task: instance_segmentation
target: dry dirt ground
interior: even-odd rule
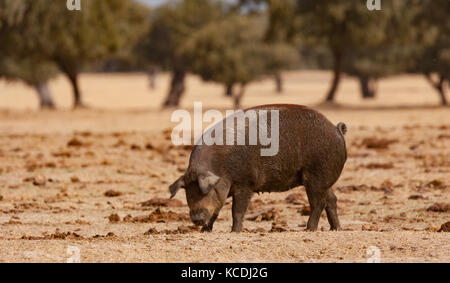
[[[347,138],[349,158],[343,173],[335,188],[343,231],[329,232],[325,215],[321,218],[319,232],[304,232],[309,210],[304,188],[297,188],[288,192],[255,196],[248,215],[252,220],[245,221],[246,233],[231,234],[231,202],[224,207],[212,233],[203,234],[190,225],[184,191],[169,203],[167,188],[187,166],[190,148],[175,148],[168,137],[174,124],[169,121],[172,111],[159,109],[168,83],[168,75],[160,75],[156,90],[149,90],[146,75],[83,75],[81,81],[85,101],[91,108],[75,111],[69,110],[71,89],[64,78],[59,78],[50,85],[60,110],[39,112],[33,91],[20,84],[7,84],[0,82],[0,219],[0,262],[66,262],[76,250],[83,262],[366,262],[376,246],[382,262],[450,262],[450,233],[437,231],[450,219],[450,109],[435,107],[439,101],[435,93],[421,77],[398,77],[383,81],[379,88],[379,96],[375,101],[364,102],[360,100],[356,81],[345,79],[338,95],[339,107],[319,106],[328,85],[330,74],[319,72],[285,73],[285,94],[277,95],[270,80],[251,85],[243,102],[245,106],[269,103],[293,103],[313,106],[325,114],[334,123],[345,121],[349,127]],[[192,110],[193,101],[203,101],[205,108],[228,109],[231,105],[220,86],[201,83],[196,77],[190,77],[182,107]]]

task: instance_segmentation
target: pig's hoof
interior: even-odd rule
[[[341,227],[340,226],[338,227],[332,227],[331,226],[330,231],[342,231]]]
[[[317,228],[306,228],[305,231],[308,232],[313,232],[317,231]]]
[[[207,232],[212,232],[212,227],[207,226],[203,226],[201,230],[202,233]]]

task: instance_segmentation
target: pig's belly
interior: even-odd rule
[[[301,186],[301,184],[297,178],[298,177],[294,176],[290,178],[278,179],[273,179],[265,180],[265,182],[256,187],[256,192],[284,192],[292,189],[296,187]]]

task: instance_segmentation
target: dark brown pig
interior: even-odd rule
[[[268,131],[272,130],[271,135],[278,134],[274,129],[273,121],[278,121],[279,139],[279,145],[277,154],[270,156],[262,156],[261,150],[265,145],[258,144],[254,145],[230,145],[204,144],[195,146],[191,154],[188,169],[169,189],[173,198],[180,188],[185,188],[191,219],[196,225],[203,226],[203,231],[211,231],[220,210],[228,197],[232,197],[233,232],[241,232],[243,227],[243,219],[253,194],[261,192],[283,192],[299,186],[305,186],[311,209],[311,213],[307,225],[307,230],[313,231],[317,229],[321,213],[325,209],[332,230],[338,230],[340,226],[336,208],[337,199],[331,188],[340,176],[347,158],[346,144],[344,138],[347,128],[342,122],[335,126],[323,115],[308,107],[296,105],[265,105],[243,110],[246,115],[250,110],[257,113],[277,112],[278,120],[273,113],[267,121]],[[251,114],[244,125],[247,133],[259,123],[252,123]],[[239,135],[239,130],[234,126],[237,133],[233,140]],[[223,129],[224,134],[228,130]]]

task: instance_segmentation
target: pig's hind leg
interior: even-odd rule
[[[233,188],[233,192],[232,195],[233,199],[232,208],[232,215],[233,221],[232,232],[241,232],[243,228],[243,223],[244,217],[250,202],[253,193],[250,189],[246,188]]]
[[[326,210],[328,221],[330,225],[330,229],[333,230],[338,230],[340,229],[340,225],[337,212],[337,199],[334,193],[331,188],[329,188],[327,194],[327,199]]]
[[[328,199],[328,191],[327,186],[322,183],[323,179],[319,177],[315,174],[310,172],[303,172],[303,180],[306,190],[311,211],[310,216],[307,223],[306,231],[315,231],[317,230],[320,217],[323,211],[327,207]]]
[[[307,185],[306,187],[306,191],[308,196],[308,200],[310,205],[311,211],[310,216],[307,223],[307,227],[306,230],[309,231],[316,231],[318,227],[319,220],[322,213],[327,204],[326,195],[321,189],[317,189],[313,187]]]

